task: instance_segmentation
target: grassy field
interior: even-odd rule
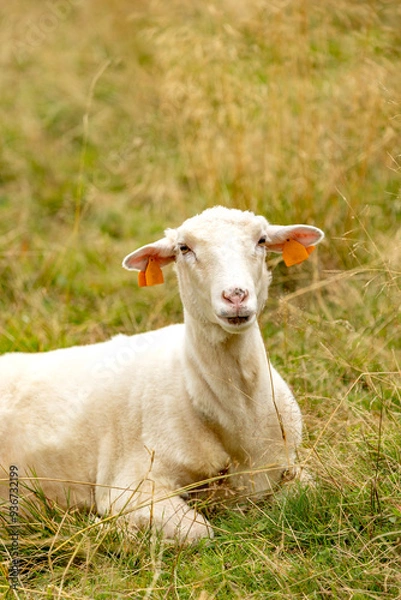
[[[269,303],[260,321],[270,357],[295,390],[305,419],[305,439],[300,458],[314,474],[317,486],[309,490],[288,490],[274,500],[241,511],[220,507],[206,507],[217,533],[215,541],[192,548],[173,548],[145,534],[128,543],[110,523],[100,527],[89,514],[63,513],[44,502],[33,523],[19,522],[20,588],[12,592],[8,585],[11,540],[3,518],[0,522],[0,597],[28,599],[195,599],[401,599],[401,280],[401,10],[398,0],[276,0],[208,0],[114,0],[21,0],[1,5],[0,50],[0,351],[35,351],[103,340],[118,332],[135,333],[181,320],[181,308],[172,268],[163,287],[138,289],[135,277],[120,268],[123,256],[204,208],[218,204],[261,212],[274,223],[308,222],[324,229],[327,238],[306,264],[287,270],[276,256],[269,259],[274,277]]]

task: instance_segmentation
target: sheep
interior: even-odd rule
[[[131,532],[151,526],[168,539],[189,543],[214,536],[212,527],[206,518],[188,503],[184,492],[208,480],[215,480],[222,474],[233,496],[260,498],[272,492],[287,474],[296,468],[296,450],[301,441],[302,421],[300,410],[287,384],[268,361],[257,319],[266,302],[271,276],[265,261],[266,251],[285,252],[288,264],[302,261],[325,234],[318,228],[305,225],[278,226],[253,213],[217,206],[185,221],[178,229],[167,229],[164,237],[127,255],[122,264],[128,270],[139,271],[141,286],[162,282],[161,269],[174,261],[184,313],[184,323],[132,336],[118,335],[104,342],[37,353],[10,353],[0,357],[0,478],[0,495],[7,498],[9,468],[17,469],[21,482],[30,481],[30,491],[37,481],[46,497],[61,505],[94,508],[98,515],[113,515]]]

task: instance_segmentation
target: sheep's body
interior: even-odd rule
[[[175,258],[185,312],[185,325],[175,325],[136,336],[119,335],[103,343],[57,350],[40,354],[9,354],[0,358],[0,463],[6,480],[10,465],[18,466],[20,477],[36,474],[46,496],[60,503],[94,507],[101,514],[126,512],[129,526],[137,527],[152,520],[167,536],[192,540],[212,534],[209,524],[173,492],[226,472],[231,487],[241,495],[268,494],[279,481],[284,471],[293,467],[296,448],[301,439],[301,416],[298,406],[287,385],[268,363],[256,318],[266,298],[269,278],[262,259],[255,253],[251,267],[242,259],[230,236],[230,260],[236,260],[232,288],[225,281],[227,265],[214,254],[205,250],[221,233],[221,223],[202,237],[195,225],[206,225],[202,215],[188,221],[188,231],[184,226],[175,232],[176,240],[172,245],[173,232],[168,231],[165,240],[140,250],[126,258],[126,266],[137,269],[153,255],[162,266]],[[242,245],[237,222],[243,214],[258,232],[266,221],[247,213],[223,210],[226,232],[237,235],[236,245]],[[200,263],[206,292],[194,293],[194,271]],[[178,255],[181,237],[197,248],[197,254],[185,249]],[[8,492],[5,481],[1,489],[5,498]],[[239,289],[246,289],[247,293],[238,299]],[[212,305],[215,316],[209,314],[207,304]],[[234,223],[226,220],[235,213]]]

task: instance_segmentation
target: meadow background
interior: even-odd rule
[[[300,458],[316,476],[315,489],[295,491],[243,511],[206,506],[217,533],[215,541],[192,548],[173,548],[144,534],[131,544],[118,535],[112,523],[100,528],[90,516],[58,511],[44,502],[33,523],[20,522],[20,590],[8,590],[10,539],[4,509],[0,523],[0,597],[38,599],[263,599],[346,598],[351,600],[401,598],[401,396],[400,391],[401,355],[401,6],[398,0],[208,0],[46,0],[20,0],[0,7],[0,352],[42,350],[103,340],[120,331],[131,334],[181,320],[181,307],[172,268],[163,287],[138,289],[135,276],[120,269],[122,258],[136,247],[159,238],[164,228],[178,226],[183,219],[216,204],[261,212],[273,223],[307,222],[323,229],[327,238],[307,263],[287,270],[276,255],[268,260],[274,276],[269,302],[260,320],[269,356],[295,390],[305,418],[305,440]]]

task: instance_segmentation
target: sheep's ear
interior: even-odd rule
[[[175,260],[175,250],[174,245],[171,240],[164,238],[156,242],[142,247],[126,256],[123,261],[122,266],[129,270],[139,271],[138,280],[140,287],[150,286],[164,282],[163,276],[161,268]]]
[[[324,237],[324,233],[319,229],[313,226],[303,225],[279,226],[269,225],[265,245],[270,251],[278,252],[282,253],[286,265],[290,266],[301,263],[308,258],[310,254],[314,249],[316,244],[320,243]]]

